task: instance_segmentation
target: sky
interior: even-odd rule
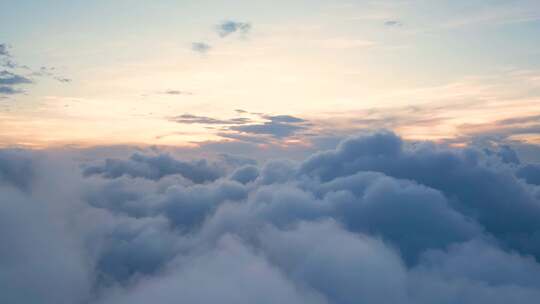
[[[441,141],[463,145],[479,139],[533,143],[540,142],[538,118],[540,106],[540,3],[534,0],[430,1],[424,0],[340,1],[123,1],[23,1],[0,1],[0,82],[0,145],[26,147],[122,145],[196,146],[209,142],[247,142],[310,145],[314,136],[348,134],[368,129],[391,129],[408,139]],[[272,116],[290,116],[299,120],[278,121]]]

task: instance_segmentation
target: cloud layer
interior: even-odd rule
[[[540,296],[540,204],[537,165],[517,163],[508,150],[451,149],[430,143],[410,144],[389,131],[372,134],[348,138],[333,149],[318,152],[301,161],[272,160],[259,164],[245,158],[229,156],[214,160],[182,160],[158,150],[151,154],[136,153],[124,158],[104,159],[89,163],[75,156],[52,151],[0,150],[0,299],[1,303],[179,303],[469,303],[534,303]],[[303,123],[290,117],[267,118],[274,123]]]

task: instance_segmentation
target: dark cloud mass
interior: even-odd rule
[[[470,304],[515,303],[534,304],[540,297],[540,194],[538,165],[521,161],[510,147],[456,149],[431,143],[409,143],[389,131],[343,139],[337,147],[315,153],[307,158],[293,161],[284,152],[281,158],[259,164],[251,158],[229,155],[199,160],[183,160],[155,148],[152,154],[135,153],[130,156],[81,162],[76,154],[54,151],[0,150],[0,303],[102,304],[117,303],[301,303],[342,304],[371,303],[406,304],[459,303]],[[304,120],[290,116],[267,116],[268,124],[305,125]]]

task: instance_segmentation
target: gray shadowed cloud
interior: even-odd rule
[[[309,129],[311,124],[304,119],[289,115],[270,115],[259,113],[252,113],[242,110],[235,110],[240,116],[228,119],[219,119],[211,117],[186,114],[167,118],[171,121],[182,124],[220,125],[225,127],[217,134],[222,137],[242,141],[256,143],[261,143],[268,142],[268,136],[277,139],[281,139],[292,136],[301,131]],[[243,116],[245,115],[256,116],[258,119]]]
[[[241,117],[229,119],[218,119],[210,117],[204,116],[200,116],[189,114],[185,114],[169,118],[169,120],[177,123],[184,124],[190,124],[223,125],[235,125],[246,124],[252,121],[248,118]]]
[[[252,27],[251,23],[247,22],[243,22],[231,20],[227,20],[217,25],[216,28],[218,35],[223,38],[236,33],[243,35],[245,35],[249,33]]]
[[[205,54],[211,50],[212,48],[213,47],[209,44],[204,42],[193,42],[191,48],[193,51],[201,54]]]
[[[389,20],[385,22],[384,21],[384,25],[390,27],[402,27],[403,25],[403,23],[401,21],[397,20]]]
[[[540,164],[526,164],[517,171],[517,176],[524,179],[527,183],[531,184],[538,185],[540,186]]]
[[[18,86],[22,85],[34,83],[32,80],[24,76],[16,74],[6,70],[2,70],[4,71],[0,71],[0,95],[12,95],[21,94],[26,92]]]
[[[309,124],[306,120],[296,117],[288,115],[266,115],[263,114],[259,116],[269,121],[257,124],[251,124],[239,126],[233,126],[228,129],[234,131],[246,134],[265,135],[269,135],[278,138],[285,138],[293,135],[300,131],[308,129]]]
[[[5,71],[0,71],[0,85],[14,85],[27,84],[32,83],[32,80],[23,76],[12,73],[8,71],[4,70]]]
[[[289,115],[264,115],[263,117],[273,122],[280,123],[299,123],[306,122],[306,120],[296,117]]]
[[[234,35],[238,35],[242,38],[245,38],[250,32],[252,27],[251,23],[247,22],[243,22],[232,20],[227,20],[220,23],[215,26],[215,30],[220,38],[225,38]],[[208,53],[214,46],[220,42],[215,41],[211,43],[199,41],[196,41],[191,44],[191,50],[195,52],[203,55]]]
[[[0,67],[7,68],[16,68],[17,64],[13,61],[12,56],[10,52],[10,47],[9,45],[4,43],[0,43]]]
[[[114,159],[107,159],[101,164],[87,167],[84,171],[84,176],[101,175],[108,178],[116,178],[125,175],[133,177],[141,177],[149,179],[157,180],[169,175],[178,174],[196,183],[202,183],[215,180],[223,175],[223,170],[215,164],[211,164],[204,160],[187,162],[177,160],[166,154],[162,154],[154,156],[150,156],[139,154],[133,154],[128,160]]]
[[[295,161],[287,160],[288,154],[259,164],[250,159],[227,156],[221,159],[183,160],[157,148],[149,155],[140,153],[104,159],[96,154],[96,164],[81,163],[79,152],[0,150],[0,243],[9,250],[0,250],[0,303],[89,304],[129,303],[284,303],[348,304],[365,303],[402,304],[461,303],[468,304],[518,303],[533,304],[540,296],[540,200],[537,183],[538,167],[515,158],[509,147],[492,150],[450,147],[429,142],[410,143],[391,132],[381,131],[347,138],[336,146]],[[294,119],[274,118],[276,124]]]
[[[193,93],[188,91],[176,90],[169,90],[162,92],[167,95],[193,95]]]
[[[21,94],[25,92],[24,90],[14,88],[10,86],[0,86],[0,95],[10,95]]]
[[[229,128],[230,130],[237,131],[243,133],[263,135],[269,135],[273,136],[277,138],[284,138],[292,135],[301,130],[307,129],[302,125],[298,125],[289,123],[285,123],[273,121],[265,122],[261,124],[255,124],[239,126],[234,126]]]
[[[33,77],[34,76],[41,77],[47,77],[55,80],[62,83],[68,83],[72,81],[70,78],[62,77],[64,76],[59,76],[56,71],[57,69],[53,67],[49,67],[43,66],[39,68],[39,70],[32,72]]]
[[[9,46],[8,45],[4,43],[0,43],[0,56],[5,56],[10,57],[9,48]]]

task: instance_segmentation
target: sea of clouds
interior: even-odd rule
[[[538,303],[540,296],[540,165],[522,163],[509,147],[493,150],[448,148],[431,143],[408,144],[390,131],[344,139],[335,149],[318,152],[302,160],[269,160],[261,164],[245,158],[186,160],[158,151],[92,161],[78,160],[59,152],[0,149],[0,303],[86,304],[259,303],[334,303],[338,304],[461,303]]]

